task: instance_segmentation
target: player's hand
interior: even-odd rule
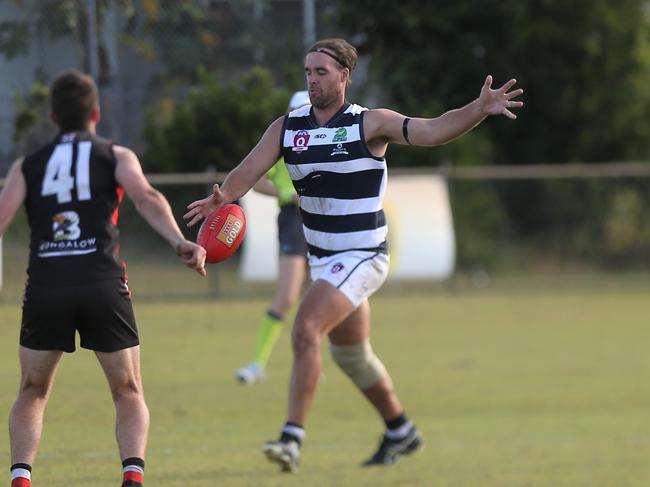
[[[479,101],[482,109],[486,115],[504,115],[513,120],[518,117],[508,109],[513,108],[518,108],[523,106],[523,102],[512,100],[522,94],[524,89],[509,90],[516,84],[516,80],[512,79],[505,83],[502,87],[495,90],[491,89],[492,81],[492,76],[488,75],[481,90]]]
[[[214,184],[213,189],[213,194],[203,199],[192,202],[187,207],[189,211],[182,217],[186,220],[189,220],[186,226],[191,227],[209,215],[214,211],[226,203],[224,195],[218,184]]]
[[[197,271],[200,275],[204,276],[207,274],[205,268],[206,251],[203,247],[193,242],[183,239],[177,244],[176,249],[178,255],[182,262],[188,267]]]

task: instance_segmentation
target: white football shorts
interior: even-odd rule
[[[311,281],[314,282],[318,279],[325,280],[341,291],[352,303],[356,308],[366,299],[379,289],[387,278],[389,267],[389,257],[386,253],[363,251],[348,251],[320,258],[311,255],[309,260]]]

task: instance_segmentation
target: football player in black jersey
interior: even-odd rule
[[[59,135],[50,143],[12,165],[0,196],[0,236],[4,233],[20,206],[25,204],[31,232],[30,255],[20,338],[21,381],[18,397],[11,412],[9,423],[11,450],[12,487],[31,487],[31,467],[35,459],[42,432],[43,415],[62,353],[74,351],[76,331],[80,334],[81,346],[94,351],[106,375],[116,407],[116,435],[123,466],[123,487],[140,487],[143,481],[145,452],[149,423],[149,413],[144,399],[140,374],[139,341],[124,264],[119,257],[117,235],[117,208],[124,192],[131,199],[140,214],[170,245],[185,265],[205,276],[205,249],[185,239],[174,219],[167,199],[147,182],[137,157],[130,149],[116,145],[95,135],[100,115],[97,88],[92,78],[77,71],[68,71],[57,77],[50,88],[51,116],[60,129]]]
[[[279,465],[283,471],[294,472],[298,469],[301,442],[305,436],[304,426],[319,382],[321,359],[321,342],[328,337],[333,359],[371,403],[385,422],[386,429],[378,450],[364,462],[365,466],[392,464],[418,448],[422,441],[418,432],[406,415],[394,390],[390,376],[370,345],[370,311],[368,297],[381,286],[388,272],[386,241],[387,228],[382,206],[386,177],[385,153],[390,143],[430,146],[442,145],[469,131],[489,116],[517,117],[510,109],[524,106],[516,99],[524,90],[513,88],[517,80],[511,79],[499,88],[492,88],[492,76],[487,76],[477,98],[466,105],[433,118],[411,118],[389,109],[368,109],[346,102],[346,89],[357,61],[356,49],[343,39],[324,39],[311,46],[304,59],[304,68],[311,105],[277,119],[269,126],[259,142],[226,179],[221,187],[215,183],[212,196],[189,204],[185,217],[192,226],[219,207],[242,197],[282,155],[298,193],[309,254],[312,284],[304,296],[296,315],[292,337],[294,361],[290,384],[288,416],[278,441],[267,442],[263,449],[268,458]]]

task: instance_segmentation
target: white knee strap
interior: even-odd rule
[[[360,344],[352,345],[336,345],[330,344],[330,351],[334,361],[354,383],[360,390],[365,390],[375,385],[387,373],[384,365],[374,353],[368,339]]]

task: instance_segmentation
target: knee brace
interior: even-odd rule
[[[336,345],[330,344],[330,351],[334,361],[360,390],[366,390],[374,385],[387,373],[384,365],[374,353],[368,339],[363,342],[355,345]]]

